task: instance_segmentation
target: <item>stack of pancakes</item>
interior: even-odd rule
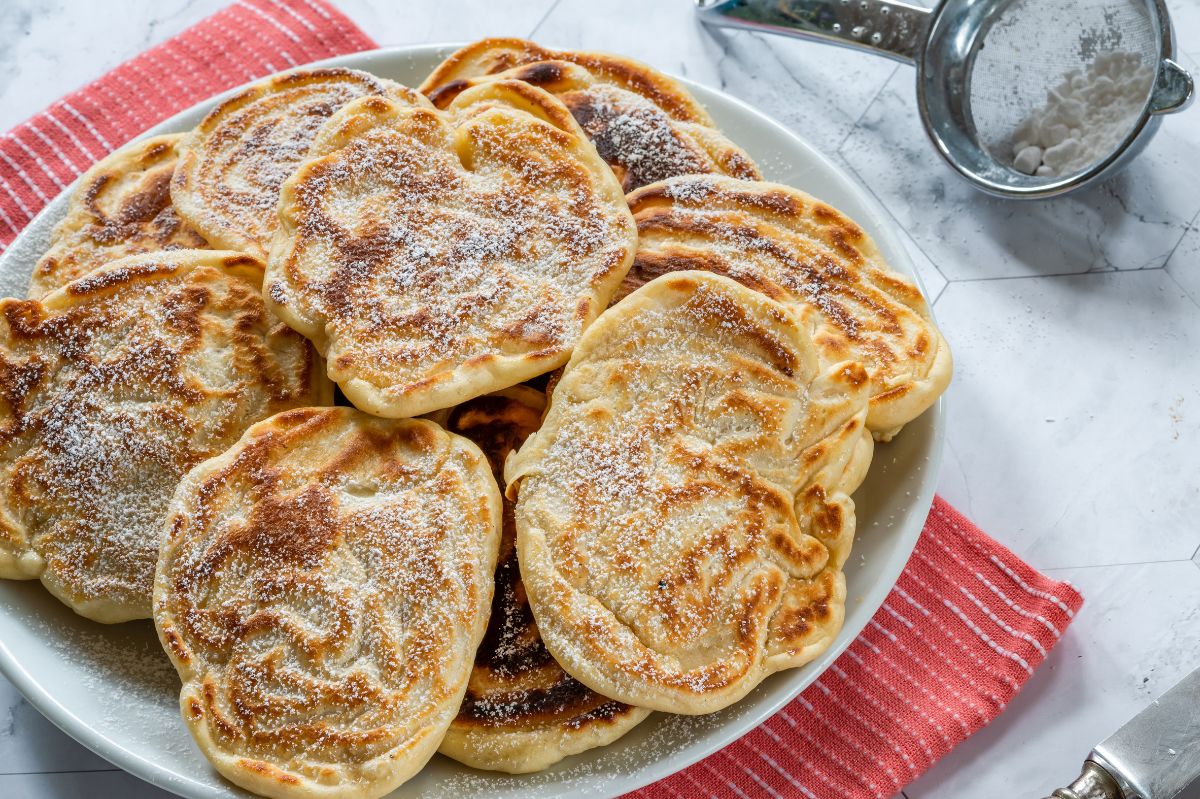
[[[915,285],[888,267],[869,236],[835,209],[794,188],[763,182],[751,157],[717,131],[705,110],[673,79],[619,56],[550,50],[516,39],[486,39],[452,54],[417,91],[353,69],[303,69],[273,77],[222,103],[192,132],[143,140],[109,157],[84,176],[24,299],[0,301],[0,578],[37,579],[79,614],[107,623],[151,617],[182,681],[181,714],[205,756],[230,781],[266,796],[380,797],[416,773],[436,751],[481,769],[528,773],[616,739],[654,712],[705,714],[735,703],[772,672],[806,664],[830,646],[842,623],[855,516],[852,494],[866,476],[876,441],[887,441],[932,404],[950,381],[951,355]]]

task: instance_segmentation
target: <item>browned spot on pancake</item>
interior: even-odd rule
[[[904,383],[874,396],[870,399],[873,403],[890,401],[898,399],[909,393],[913,388],[912,383]]]
[[[777,285],[755,273],[731,268],[723,256],[710,250],[681,247],[671,247],[653,251],[640,250],[616,298],[619,299],[660,276],[678,271],[693,270],[705,271],[728,277],[777,301],[787,299],[789,295]]]
[[[848,255],[852,254],[857,257],[851,257],[852,263],[859,263],[862,259],[861,252],[859,248],[866,240],[866,234],[859,226],[836,210],[818,203],[812,208],[813,217],[825,224],[834,243]]]
[[[67,290],[70,294],[81,297],[90,294],[97,294],[124,284],[151,277],[173,273],[177,267],[169,262],[143,262],[136,264],[107,270],[86,276],[67,285]]]
[[[562,62],[546,61],[544,62],[537,62],[526,66],[514,72],[513,77],[542,88],[548,88],[562,79],[564,72]]]
[[[438,433],[436,429],[426,425],[406,425],[399,428],[397,439],[407,447],[422,453],[433,452],[438,444]]]
[[[796,608],[782,610],[776,617],[776,629],[779,636],[786,640],[802,640],[812,628],[811,620],[819,615],[823,615],[826,611],[825,606],[807,605]]]
[[[623,190],[628,192],[651,183],[679,175],[705,173],[712,171],[705,153],[699,146],[677,129],[672,119],[660,109],[634,95],[622,96],[596,88],[564,92],[560,98],[592,141],[601,157],[609,164],[618,167]]]
[[[163,142],[157,142],[150,147],[144,152],[142,160],[142,165],[149,165],[168,153],[172,150],[171,146]]]
[[[295,495],[283,497],[272,495],[265,497],[255,505],[251,516],[243,526],[232,529],[222,537],[214,553],[224,559],[229,551],[240,551],[256,559],[263,559],[279,569],[295,567],[310,570],[318,568],[329,551],[337,545],[341,534],[335,523],[332,499],[327,492],[317,487],[309,487]]]
[[[922,330],[914,339],[908,353],[913,358],[921,358],[930,350],[930,336]]]
[[[694,282],[688,279],[674,278],[671,285],[673,290],[693,294],[685,306],[706,322],[713,321],[719,328],[723,324],[739,338],[753,343],[759,351],[766,355],[772,365],[788,377],[792,377],[799,366],[799,362],[793,350],[751,316],[747,309],[727,296],[703,290],[696,291]]]
[[[559,679],[548,686],[507,692],[497,691],[481,697],[468,690],[459,714],[454,723],[457,728],[486,728],[517,731],[526,730],[530,727],[556,725],[563,729],[577,731],[609,724],[635,711],[632,706],[611,700],[596,694],[555,667],[551,670]]]
[[[500,330],[504,337],[515,339],[531,347],[544,348],[556,346],[563,338],[566,332],[564,325],[542,307],[534,307]],[[468,359],[467,364],[486,362],[480,359],[495,359],[493,354]],[[586,318],[587,300],[581,300],[582,307],[576,314],[577,318]]]
[[[857,245],[862,240],[861,231],[853,226],[836,226],[827,229],[827,237],[835,250],[853,264],[857,265],[863,263],[864,259]]]
[[[228,739],[238,738],[241,730],[233,723],[219,710],[216,689],[211,680],[205,679],[202,685],[203,709],[209,720],[209,724],[221,735]]]
[[[852,387],[858,387],[864,385],[869,382],[870,378],[866,370],[861,363],[853,362],[843,367],[840,373],[843,382]]]
[[[51,365],[41,359],[33,358],[14,362],[0,356],[0,395],[9,414],[15,418],[20,418],[27,408],[27,400],[40,386],[50,372]]]
[[[227,268],[252,267],[261,270],[263,266],[262,262],[251,256],[243,253],[239,253],[222,258],[222,262]]]
[[[261,90],[256,87],[251,87],[223,101],[209,112],[199,126],[200,129],[210,129],[215,120],[238,108],[261,95]],[[180,170],[175,173],[177,181],[187,178]]]
[[[737,201],[745,202],[751,207],[760,209],[774,213],[790,216],[798,216],[804,211],[804,207],[800,199],[792,195],[777,191],[768,191],[764,192],[746,192],[737,194]]]
[[[762,176],[757,167],[744,153],[734,149],[728,149],[722,153],[720,161],[724,171],[732,177],[744,180],[761,180]]]
[[[163,636],[166,642],[168,648],[178,662],[185,664],[190,663],[190,651],[184,643],[177,631],[173,627],[169,627],[164,630]]]
[[[429,92],[427,96],[434,105],[439,108],[445,108],[461,93],[472,85],[467,80],[455,79]]]
[[[262,761],[247,759],[243,758],[238,760],[239,765],[246,770],[274,780],[285,785],[299,785],[300,781],[298,778]]]
[[[103,191],[105,187],[113,181],[113,176],[109,174],[100,174],[85,187],[84,187],[81,195],[84,206],[95,215],[103,217],[103,213],[97,204],[97,199]]]
[[[171,171],[166,169],[152,175],[142,189],[125,197],[114,218],[105,220],[105,225],[92,234],[97,241],[106,244],[111,244],[134,235],[138,226],[149,222],[162,213],[171,204],[169,194]],[[159,231],[160,237],[166,238],[180,226],[172,211],[171,218],[167,223],[168,229]],[[103,212],[96,208],[92,208],[93,213],[100,219],[104,219]]]
[[[820,536],[831,531],[836,532],[844,529],[846,521],[844,511],[841,505],[837,503],[829,502],[824,487],[818,484],[813,484],[803,494],[804,506],[810,513],[814,531]]]
[[[611,722],[621,717],[628,715],[635,710],[632,706],[613,701],[607,701],[593,709],[569,719],[565,724],[570,729],[581,729],[592,726],[598,723]]]
[[[348,80],[370,85],[382,91],[384,85],[369,74],[338,67],[327,67],[325,68],[308,68],[295,72],[289,72],[271,79],[271,84],[280,87],[295,85],[302,85],[313,82],[330,79]]]
[[[391,101],[384,97],[372,95],[365,98],[362,102],[362,106],[366,109],[375,112],[383,112],[388,110],[391,106]]]

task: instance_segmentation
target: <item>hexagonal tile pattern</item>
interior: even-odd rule
[[[1089,748],[1182,677],[1200,653],[1200,478],[1194,457],[1200,441],[1200,171],[1200,105],[1164,121],[1156,140],[1123,176],[1077,196],[1038,203],[1008,203],[977,194],[937,158],[917,121],[913,70],[881,59],[790,39],[701,27],[686,0],[615,0],[601,5],[582,0],[497,3],[487,0],[412,0],[400,5],[361,0],[333,0],[380,43],[462,42],[487,35],[529,36],[549,46],[615,51],[729,92],[803,135],[858,176],[894,219],[954,352],[958,371],[948,395],[949,429],[939,491],[990,534],[1054,576],[1069,579],[1083,591],[1087,603],[1061,643],[1001,717],[894,799],[949,799],[961,796],[1042,796],[1071,779]],[[172,0],[126,7],[120,16],[78,0],[66,12],[47,0],[13,0],[0,5],[0,132],[61,95],[226,4],[227,0]],[[60,733],[0,678],[0,795],[164,799],[167,794],[113,768]],[[1184,66],[1200,73],[1200,0],[1168,0]]]
[[[1200,543],[1200,471],[1180,469],[1200,444],[1200,370],[1185,367],[1200,349],[1200,312],[1163,270],[1044,278],[950,283],[937,306],[939,320],[955,354],[956,373],[950,401],[947,461],[941,480],[941,493],[983,528],[1039,568],[1189,559]]]

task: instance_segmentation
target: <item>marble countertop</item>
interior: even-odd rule
[[[468,40],[490,34],[534,37],[548,45],[618,51],[724,90],[779,119],[855,174],[892,215],[917,263],[957,362],[940,492],[974,521],[1038,568],[1078,586],[1088,600],[1068,634],[1003,715],[903,792],[910,799],[1041,796],[1072,778],[1087,750],[1200,662],[1200,361],[1200,105],[1165,121],[1156,139],[1128,172],[1078,197],[1033,204],[1009,204],[977,194],[938,160],[923,135],[915,108],[911,68],[845,51],[750,33],[707,32],[694,23],[687,0],[525,0],[408,0],[404,3],[334,0],[372,37],[385,44]],[[140,0],[115,6],[83,0],[6,0],[0,7],[0,130],[6,130],[72,89],[220,8],[228,0]],[[167,795],[121,772],[58,732],[0,677],[0,796],[146,799]],[[1200,0],[1168,0],[1186,67],[1200,75]]]

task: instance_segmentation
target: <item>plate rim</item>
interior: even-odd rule
[[[859,636],[892,590],[910,559],[924,524],[899,532],[896,543],[903,553],[884,569],[880,579],[863,594],[858,603],[871,608],[865,624],[847,636],[844,625],[829,648],[813,661],[795,672],[794,684],[744,718],[704,733],[703,744],[678,755],[662,757],[638,772],[613,783],[609,796],[615,797],[646,786],[682,770],[735,742],[769,719],[817,680]],[[205,797],[214,786],[164,767],[91,726],[34,679],[18,657],[0,639],[0,674],[4,675],[39,713],[80,745],[131,775],[178,796]],[[715,96],[761,126],[773,129],[806,151],[811,161],[837,176],[859,204],[868,211],[871,236],[887,245],[881,248],[895,255],[889,262],[917,283],[933,317],[932,300],[909,252],[897,234],[900,225],[851,170],[835,162],[802,136],[767,114],[727,92],[668,72],[706,105],[706,96]],[[377,58],[447,55],[466,43],[440,42],[378,47],[300,64],[281,71],[326,67],[342,67],[369,70],[369,62]],[[909,507],[914,514],[931,509],[945,450],[947,402],[945,392],[925,413],[932,418],[925,476]],[[178,120],[204,107],[213,107],[270,76],[266,74],[195,103],[147,129],[117,147],[172,131]],[[42,218],[54,214],[79,184],[82,174],[52,199],[27,224],[0,255],[0,270],[23,249],[22,244],[43,223]],[[221,786],[241,792],[231,782]]]

